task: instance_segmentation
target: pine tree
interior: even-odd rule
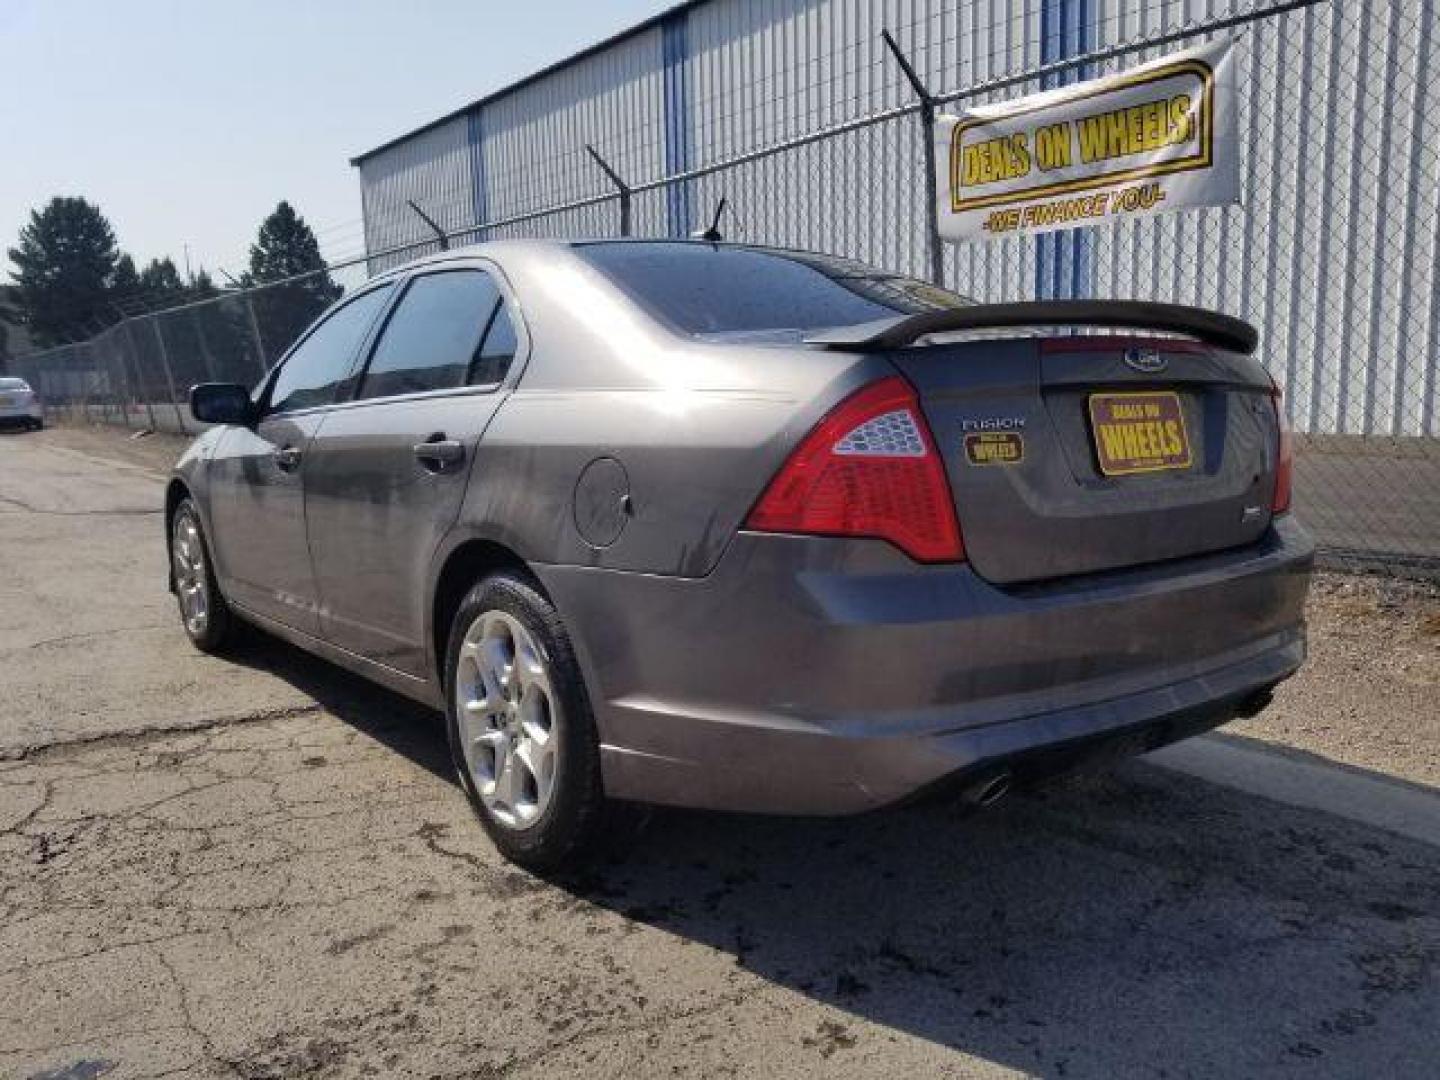
[[[122,307],[127,300],[133,302],[140,290],[139,276],[133,258],[128,254],[121,253],[107,283],[107,289],[111,303]]]
[[[110,320],[107,305],[107,285],[115,269],[118,257],[114,232],[97,206],[80,197],[55,197],[41,210],[32,211],[28,222],[21,231],[18,246],[7,253],[16,270],[16,312],[37,344],[45,346],[88,337],[99,325]]]
[[[312,321],[343,292],[328,273],[314,233],[288,202],[281,201],[260,227],[256,243],[250,248],[250,266],[246,283],[260,286],[271,282],[280,283],[256,292],[254,300],[267,353],[272,360],[287,348]]]
[[[188,298],[187,288],[173,260],[168,257],[153,259],[140,271],[138,279],[139,297],[145,310],[154,311],[176,306],[185,302]]]
[[[219,295],[219,290],[215,285],[213,279],[203,267],[193,277],[188,286],[188,290],[191,300],[200,300],[213,298]]]

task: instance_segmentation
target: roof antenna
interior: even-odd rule
[[[720,220],[726,206],[726,198],[722,196],[717,205],[711,223],[705,230],[693,232],[690,238],[713,243],[719,243],[724,239],[719,230]]]
[[[435,234],[441,251],[446,251],[449,247],[449,239],[441,228],[418,206],[414,200],[406,200],[409,206]]]

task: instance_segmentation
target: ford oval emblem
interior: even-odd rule
[[[1164,371],[1168,365],[1168,359],[1155,349],[1128,349],[1124,354],[1124,362],[1132,369],[1143,374],[1157,374]]]

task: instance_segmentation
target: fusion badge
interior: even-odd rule
[[[1023,435],[1017,432],[999,432],[973,433],[965,435],[964,444],[967,458],[971,465],[1017,464],[1023,460],[1024,452]]]

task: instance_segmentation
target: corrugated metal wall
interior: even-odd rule
[[[1241,70],[1244,204],[1059,235],[946,247],[947,283],[985,300],[1067,295],[1158,297],[1219,307],[1260,324],[1268,360],[1286,379],[1295,426],[1308,431],[1395,434],[1436,433],[1440,394],[1434,375],[1440,323],[1435,271],[1440,130],[1431,57],[1440,0],[1332,3],[1264,21],[1246,31]],[[906,102],[911,92],[878,36],[889,28],[934,93],[947,93],[1073,55],[1253,8],[1247,0],[714,0],[675,12],[654,26],[360,162],[367,244],[372,252],[426,235],[404,199],[413,198],[448,229],[490,222],[609,190],[583,146],[590,142],[633,184],[680,173]],[[921,276],[926,273],[921,134],[913,114],[636,197],[635,230],[638,235],[681,235],[703,224],[722,195],[728,199],[727,236],[837,251]],[[618,209],[609,203],[494,230],[489,235],[614,234]],[[1032,80],[1003,92],[1008,98],[1043,88]]]
[[[847,0],[745,2],[718,0],[689,13],[688,112],[694,168],[913,101],[912,92],[879,36],[888,28],[934,93],[974,80],[1031,68],[1040,61],[1040,21],[1021,7],[997,0],[938,0],[906,3]],[[914,117],[904,117],[705,178],[691,185],[695,217],[702,219],[724,194],[733,223],[727,234],[839,252],[919,275],[926,272],[922,133]],[[951,252],[949,273],[969,290],[996,297],[1025,295],[1033,276],[1033,243],[1007,241],[985,248]]]
[[[406,203],[412,199],[445,230],[459,229],[474,223],[476,197],[469,125],[463,116],[422,133],[362,163],[360,174],[367,251],[380,251],[426,237],[428,231]]]
[[[664,174],[664,105],[660,31],[654,28],[519,89],[484,107],[484,163],[491,220],[500,220],[541,207],[568,202],[607,190],[606,181],[583,147],[591,143],[620,175],[645,180]],[[567,234],[562,220],[516,231],[521,235]],[[614,207],[592,212],[613,219]]]
[[[1435,0],[1396,0],[1356,3],[1333,0],[1243,35],[1240,114],[1243,206],[1167,215],[1148,222],[1094,230],[1094,295],[1162,298],[1220,308],[1254,321],[1262,330],[1262,355],[1285,384],[1293,422],[1299,431],[1376,435],[1437,434],[1437,225],[1437,182],[1440,178],[1440,120],[1431,51],[1438,22]],[[1230,11],[1231,5],[1198,0],[1139,9],[1123,0],[1096,0],[1100,47]]]

